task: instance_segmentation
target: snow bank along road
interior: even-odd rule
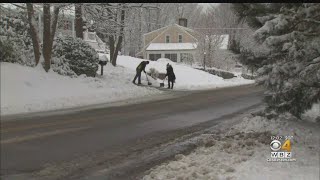
[[[114,107],[86,110],[71,114],[30,117],[18,117],[14,120],[7,121],[2,116],[1,131],[1,177],[5,179],[80,179],[80,177],[89,177],[96,172],[101,173],[107,179],[129,179],[149,168],[156,163],[153,158],[146,159],[140,164],[131,165],[129,169],[121,169],[128,161],[129,157],[140,158],[139,154],[147,157],[150,151],[146,150],[168,142],[182,136],[217,124],[225,116],[235,115],[260,104],[263,96],[262,89],[253,85],[193,92],[180,97],[118,107]],[[157,158],[158,162],[161,162],[161,158]]]

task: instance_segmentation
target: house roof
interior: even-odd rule
[[[175,47],[167,49],[164,48],[168,48],[169,46],[167,45],[158,45],[161,44],[168,44],[166,43],[152,43],[154,39],[155,39],[168,30],[169,27],[175,26],[179,28],[181,30],[185,32],[197,41],[197,38],[194,37],[195,31],[189,28],[176,24],[172,24],[153,31],[147,33],[142,36],[145,36],[156,31],[160,32],[150,43],[145,45],[142,49],[141,51],[136,54],[137,55],[141,54],[144,50],[176,50],[174,48],[176,48],[178,50],[187,50],[194,49],[198,46],[190,45],[185,45],[188,44],[193,44],[191,43],[169,43],[173,45],[170,46],[174,46]],[[163,47],[164,49],[159,49],[155,49],[155,47]],[[152,44],[158,44],[156,45],[150,45]],[[181,44],[179,45],[174,45],[175,44]]]
[[[175,25],[182,29],[186,31],[192,32],[196,32],[194,30],[180,25],[176,24]]]
[[[197,48],[197,44],[195,43],[151,43],[146,49],[147,51],[156,50],[193,50]]]
[[[145,35],[147,35],[151,33],[159,31],[164,30],[170,26],[167,26],[157,29],[154,30],[144,34]]]
[[[175,26],[182,30],[183,31],[184,31],[188,34],[193,38],[196,40],[198,39],[196,38],[195,38],[194,34],[197,32],[189,28],[182,26],[181,26],[177,24],[173,24],[171,25],[170,25],[157,29],[147,33],[143,34],[143,36],[145,36],[151,33],[155,32],[160,31],[159,35],[166,31],[169,27]],[[159,36],[154,37],[156,38],[152,38],[155,39]]]

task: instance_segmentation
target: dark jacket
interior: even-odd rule
[[[170,81],[174,81],[176,79],[172,66],[170,66],[172,65],[168,66],[166,70],[167,70],[166,76],[168,76],[168,78]]]
[[[136,71],[141,72],[143,71],[146,72],[145,69],[146,66],[148,61],[143,61],[137,66]]]

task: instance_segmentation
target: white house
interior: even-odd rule
[[[187,23],[187,19],[181,18],[180,17],[179,22],[180,25],[176,24],[170,25],[150,32],[143,35],[144,47],[136,56],[151,60],[156,60],[160,58],[167,58],[175,62],[182,62],[188,59],[193,59],[196,51],[198,42],[195,36],[196,32],[191,29],[186,27]]]

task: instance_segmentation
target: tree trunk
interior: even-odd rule
[[[51,64],[51,59],[53,44],[55,34],[58,20],[58,16],[60,8],[58,5],[58,7],[56,6],[54,7],[52,23],[51,20],[51,15],[50,8],[50,4],[46,3],[43,7],[44,20],[43,33],[43,55],[45,62],[45,68],[46,72],[48,72],[50,68]]]
[[[204,58],[203,63],[204,70],[206,70],[206,54],[204,54]]]
[[[110,61],[112,64],[114,56],[115,42],[114,37],[115,36],[111,35],[109,37],[109,42],[110,56]]]
[[[121,48],[122,40],[123,40],[124,30],[124,24],[125,14],[125,10],[122,9],[121,12],[121,23],[120,34],[119,34],[117,42],[116,47],[114,47],[115,44],[114,39],[113,42],[113,43],[110,42],[110,53],[111,51],[111,44],[114,44],[112,46],[113,52],[112,59],[111,57],[111,53],[110,56],[111,62],[113,66],[116,66],[116,62],[118,54],[118,52]],[[111,38],[113,39],[113,37]]]
[[[75,4],[75,25],[76,37],[83,39],[83,27],[82,12],[82,4],[78,3],[80,4],[76,3],[78,4]]]
[[[36,65],[38,65],[40,58],[40,43],[38,31],[37,31],[34,18],[34,13],[33,4],[29,3],[26,3],[27,8],[28,20],[30,27],[30,33],[32,41],[34,53]]]
[[[58,20],[58,16],[60,8],[60,7],[55,6],[54,8],[53,21],[52,19],[51,30],[51,40],[50,38],[51,42],[51,49],[52,47],[52,46],[56,30]]]
[[[148,31],[149,33],[151,30],[151,16],[150,9],[148,9],[148,21],[147,25]]]
[[[51,36],[51,18],[50,9],[50,5],[49,3],[45,3],[43,6],[43,18],[44,21],[43,26],[43,55],[45,63],[45,67],[44,67],[46,72],[48,72],[50,68],[51,60],[51,50],[50,46]]]
[[[161,28],[160,22],[159,19],[160,21],[160,7],[157,3],[157,6],[159,9],[155,10],[157,11],[156,14],[157,12],[156,19],[156,27],[155,25],[156,28],[155,29]]]
[[[207,54],[208,54],[206,62],[207,61],[209,65],[209,67],[212,66],[212,61],[211,63],[212,58],[211,60],[211,52],[212,54],[211,50],[212,52],[211,46],[212,40],[210,36],[209,37],[208,51]]]

